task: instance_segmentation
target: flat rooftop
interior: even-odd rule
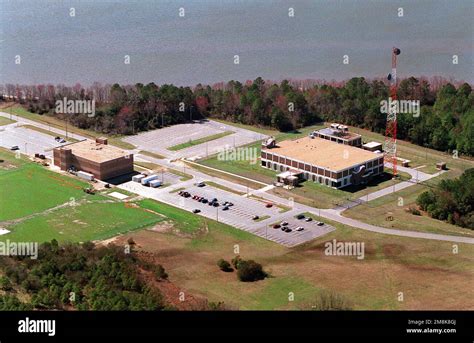
[[[343,131],[337,130],[330,128],[324,128],[316,131],[318,132],[325,135],[336,137],[343,139],[350,140],[355,139],[361,137],[359,134],[348,131]]]
[[[62,147],[61,149],[71,149],[72,153],[73,154],[79,157],[100,163],[130,155],[130,153],[116,147],[105,144],[96,143],[95,141],[91,140],[86,140],[78,142],[69,144]]]
[[[262,150],[266,152],[278,154],[290,158],[335,171],[343,170],[366,162],[381,157],[383,155],[358,148],[333,142],[320,138],[315,138],[305,137],[297,140],[290,140],[279,142],[275,148]]]

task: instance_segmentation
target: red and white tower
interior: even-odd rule
[[[392,72],[388,75],[388,79],[390,82],[390,92],[388,106],[386,125],[385,140],[384,144],[385,162],[390,162],[392,166],[393,176],[397,176],[397,158],[396,154],[397,150],[397,110],[398,106],[392,106],[392,101],[397,101],[397,76],[396,71],[397,57],[400,53],[400,49],[393,47],[392,52]]]

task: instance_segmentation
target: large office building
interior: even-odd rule
[[[96,179],[105,180],[133,172],[133,155],[123,150],[113,146],[108,145],[107,139],[103,138],[99,138],[94,141],[90,140],[86,140],[56,148],[53,151],[54,164],[64,170],[68,170],[73,169],[79,171],[83,171],[92,174]]]
[[[261,154],[261,166],[280,172],[277,178],[280,183],[295,184],[297,179],[309,180],[323,184],[333,188],[342,188],[367,182],[372,177],[383,173],[383,155],[355,147],[349,144],[340,143],[322,138],[312,136],[299,139],[283,141],[271,147],[263,147]]]

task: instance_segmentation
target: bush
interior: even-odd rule
[[[408,209],[408,212],[414,215],[420,216],[421,214],[421,212],[415,207],[410,206]]]
[[[0,289],[2,289],[4,291],[11,291],[13,288],[11,281],[6,277],[4,276],[0,278]]]
[[[159,264],[155,266],[155,275],[158,279],[162,279],[164,280],[168,278],[168,275],[165,270],[163,266]]]
[[[221,270],[225,272],[232,272],[233,270],[229,262],[223,259],[219,259],[221,260],[218,260],[217,264],[220,269]]]
[[[239,268],[239,264],[243,261],[240,256],[241,255],[238,255],[232,259],[231,262],[234,268],[238,270]]]
[[[238,264],[239,267],[237,275],[240,281],[247,282],[251,282],[261,280],[268,276],[266,272],[263,271],[262,265],[252,260],[245,261],[241,260]]]

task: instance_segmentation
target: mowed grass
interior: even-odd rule
[[[416,207],[416,200],[418,195],[430,188],[423,185],[416,185],[397,192],[357,206],[351,209],[344,211],[343,215],[351,218],[360,220],[371,224],[388,228],[426,232],[441,234],[466,236],[467,237],[474,237],[474,230],[452,225],[446,222],[431,218],[428,214],[424,213],[420,216],[414,215],[407,211],[411,207]],[[389,216],[393,217],[392,221],[386,220]]]
[[[31,162],[23,157],[16,159],[14,154],[4,149],[0,149],[0,180],[0,221],[3,227],[12,232],[0,236],[0,240],[45,242],[54,238],[60,241],[75,241],[98,240],[114,236],[121,233],[145,227],[161,221],[164,217],[150,211],[115,200],[99,193],[94,195],[84,193],[83,188],[88,186],[87,183],[68,176],[52,172],[37,164]]]
[[[4,170],[0,169],[0,221],[10,220],[19,218],[39,212],[70,201],[73,199],[78,200],[89,196],[81,190],[88,184],[47,170],[41,166],[32,163],[22,162],[15,168]]]
[[[399,173],[397,178],[393,178],[391,171],[386,168],[383,175],[375,178],[366,185],[354,186],[350,186],[343,189],[333,189],[324,185],[311,181],[302,182],[299,186],[289,190],[281,188],[273,188],[270,192],[281,197],[292,198],[296,201],[309,206],[320,208],[330,208],[350,202],[376,191],[410,179],[410,175],[405,173]]]
[[[235,133],[232,131],[227,131],[225,132],[219,133],[194,140],[190,140],[187,142],[175,145],[167,148],[168,150],[173,151],[177,151],[197,145],[212,141],[229,135]]]
[[[8,125],[16,122],[17,121],[13,120],[3,117],[0,117],[0,126]]]
[[[0,237],[6,239],[13,241],[30,241],[43,242],[55,239],[61,242],[79,242],[106,239],[126,232],[131,231],[152,225],[162,220],[162,217],[138,207],[130,207],[121,202],[110,202],[100,203],[95,201],[88,203],[65,207],[47,214],[48,215],[40,215],[7,228],[12,232]]]
[[[452,243],[383,235],[356,229],[337,223],[323,220],[337,228],[333,232],[316,240],[291,249],[213,221],[208,220],[201,224],[209,230],[200,230],[200,234],[188,237],[143,230],[124,235],[115,243],[122,244],[131,236],[142,250],[154,253],[157,261],[165,267],[171,281],[187,294],[206,298],[210,301],[222,301],[230,308],[246,310],[309,309],[316,304],[321,292],[332,292],[342,297],[354,309],[398,310],[443,309],[474,309],[474,291],[471,284],[473,278],[474,246],[466,244],[459,244],[459,253],[454,255]],[[246,259],[253,259],[261,264],[270,276],[264,280],[246,284],[237,280],[236,272],[225,273],[219,270],[217,262],[221,257],[229,261],[237,254]],[[359,260],[354,256],[329,256],[325,254],[325,243],[334,239],[338,241],[361,242],[365,243],[365,259]],[[404,292],[404,302],[398,302],[398,292]],[[294,294],[294,302],[289,299],[290,292]]]

